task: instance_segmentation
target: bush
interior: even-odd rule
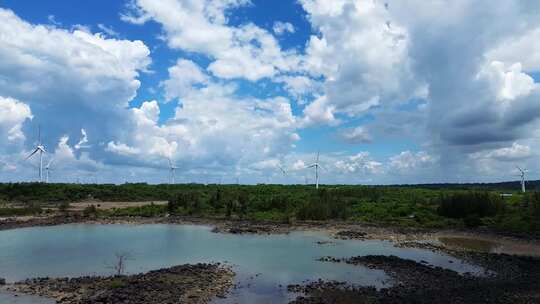
[[[179,193],[172,197],[168,202],[167,207],[167,211],[171,214],[176,214],[189,215],[200,214],[205,209],[207,205],[203,201],[203,196],[199,193],[191,191]],[[211,200],[209,203],[210,204],[214,203]]]
[[[0,208],[0,216],[4,217],[17,216],[23,216],[40,214],[42,211],[41,207],[35,206],[30,206],[32,207],[16,208]]]
[[[328,189],[322,189],[308,201],[302,204],[302,206],[298,209],[296,217],[301,220],[316,220],[339,219],[347,219],[350,215],[350,209],[347,203],[340,196],[334,195]]]
[[[524,202],[525,204],[528,208],[528,213],[533,217],[537,219],[540,219],[540,192],[533,192],[531,193],[527,193],[524,198]]]
[[[97,210],[96,206],[92,204],[93,205],[91,205],[87,207],[83,210],[83,216],[86,217],[93,216],[97,215]]]
[[[113,216],[131,216],[148,217],[152,217],[161,216],[167,213],[168,208],[164,205],[159,205],[151,204],[147,205],[138,207],[131,207],[119,209],[114,209],[111,214]]]
[[[58,207],[58,210],[61,212],[65,212],[69,209],[70,205],[69,202],[65,201],[67,202],[61,202]]]
[[[485,192],[462,192],[449,195],[440,195],[439,202],[438,213],[443,216],[451,218],[466,218],[469,216],[483,217],[488,216],[493,216],[505,210],[504,202],[498,195]]]
[[[469,216],[465,217],[463,221],[466,227],[473,228],[482,225],[482,221],[478,216],[474,215],[467,215]]]

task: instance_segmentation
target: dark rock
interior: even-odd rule
[[[330,257],[322,257],[319,261],[347,263],[385,271],[396,282],[391,287],[378,290],[372,287],[354,286],[344,282],[333,282],[317,281],[302,285],[288,285],[289,292],[303,293],[293,303],[390,303],[394,304],[401,303],[510,303],[540,303],[540,259],[499,254],[468,253],[475,260],[498,271],[496,276],[475,276],[469,273],[460,274],[451,270],[432,266],[393,256],[363,256],[341,259]]]
[[[344,231],[340,231],[335,234],[335,237],[339,239],[354,239],[363,240],[367,238],[368,234],[364,232],[360,231],[352,230],[342,230]]]
[[[38,278],[24,281],[15,285],[18,292],[48,296],[54,298],[58,303],[71,304],[123,303],[128,304],[139,304],[146,303],[150,304],[167,303],[209,303],[211,299],[217,296],[224,296],[232,284],[232,278],[234,274],[229,268],[215,264],[198,264],[192,265],[183,265],[147,272],[149,273],[126,276],[63,278],[56,279]]]

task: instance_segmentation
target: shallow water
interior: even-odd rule
[[[287,285],[316,279],[347,281],[354,284],[371,285],[378,287],[388,286],[392,282],[384,272],[351,265],[320,262],[315,260],[323,256],[346,257],[371,254],[394,255],[451,269],[460,272],[473,272],[480,273],[482,269],[443,254],[417,249],[395,247],[388,241],[355,241],[333,240],[323,233],[313,232],[294,232],[287,235],[237,235],[211,233],[211,227],[190,225],[107,225],[74,224],[60,226],[27,228],[4,231],[0,231],[0,276],[11,282],[33,277],[56,277],[90,275],[106,275],[112,273],[111,267],[115,261],[115,253],[128,252],[131,258],[127,262],[127,273],[136,273],[186,263],[209,262],[224,262],[232,265],[237,273],[235,281],[241,287],[233,291],[230,299],[215,301],[220,303],[239,302],[254,302],[261,303],[282,302],[291,297],[286,290]],[[334,243],[320,245],[316,241],[330,241]]]

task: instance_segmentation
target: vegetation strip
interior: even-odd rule
[[[496,185],[473,185],[457,187],[431,186],[406,187],[386,186],[323,186],[318,190],[302,185],[206,185],[196,184],[160,185],[136,184],[110,185],[48,184],[0,184],[0,217],[75,212],[70,209],[70,204],[79,202],[94,203],[81,212],[86,217],[117,217],[134,216],[145,217],[194,216],[208,218],[248,219],[254,221],[270,221],[288,223],[299,221],[325,221],[334,220],[407,227],[436,229],[485,227],[494,231],[525,234],[536,237],[540,236],[540,196],[539,192],[521,193]],[[106,202],[137,202],[148,201],[148,205],[122,208],[106,208]],[[500,196],[508,191],[512,196]]]

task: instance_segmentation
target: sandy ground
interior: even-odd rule
[[[73,211],[81,211],[88,207],[92,205],[96,206],[99,209],[104,210],[117,208],[138,207],[151,204],[160,205],[165,205],[169,202],[165,201],[152,201],[130,202],[98,202],[90,201],[88,202],[83,202],[71,203],[68,210]]]
[[[165,205],[169,202],[165,201],[150,201],[128,202],[121,202],[83,201],[85,202],[70,203],[68,210],[71,211],[81,211],[88,207],[92,205],[96,206],[99,209],[104,210],[117,208],[138,207],[151,204],[160,205]],[[2,204],[0,207],[3,208],[24,208],[26,205],[18,204]],[[43,209],[58,210],[57,204],[50,203],[52,204],[44,204]]]

